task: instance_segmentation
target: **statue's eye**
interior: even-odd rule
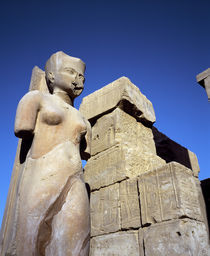
[[[75,70],[70,68],[68,68],[65,70],[71,74],[75,74]]]
[[[84,76],[81,74],[79,74],[79,79],[84,82],[85,80]]]

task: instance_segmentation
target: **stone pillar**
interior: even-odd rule
[[[206,91],[208,98],[209,102],[210,100],[210,68],[208,68],[208,69],[204,71],[196,76],[197,81]]]
[[[81,105],[80,110],[92,125],[92,141],[91,156],[85,167],[85,180],[89,184],[91,193],[90,199],[91,213],[91,243],[90,256],[96,256],[101,255],[105,256],[112,255],[126,256],[131,255],[135,256],[190,255],[208,255],[208,237],[206,227],[205,210],[201,201],[202,196],[198,179],[199,166],[195,154],[189,151],[159,132],[153,125],[155,121],[155,114],[152,104],[127,77],[123,77],[84,98]],[[170,140],[171,150],[167,149]]]

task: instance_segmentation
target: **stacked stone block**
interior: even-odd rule
[[[163,148],[165,142],[168,138],[152,126],[155,121],[155,114],[152,104],[127,77],[123,77],[84,98],[80,110],[86,118],[88,118],[92,126],[92,143],[91,156],[85,167],[85,180],[89,184],[91,192],[90,200],[91,216],[91,241],[90,256],[127,255],[155,256],[164,255],[194,255],[208,255],[208,239],[205,210],[199,183],[197,177],[199,169],[197,159],[194,153],[186,150],[175,142],[169,142],[176,146],[171,148],[169,157]],[[189,152],[188,157],[184,156],[180,152]],[[189,158],[190,165],[184,160]],[[171,156],[175,156],[175,162]]]

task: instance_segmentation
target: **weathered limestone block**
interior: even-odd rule
[[[88,183],[92,191],[93,190],[98,189],[104,186],[106,186],[122,180],[126,178],[125,165],[125,160],[123,152],[123,151],[120,146],[112,148],[108,151],[104,152],[99,155],[96,156],[89,159],[85,167],[84,177],[86,182]]]
[[[208,68],[208,69],[204,71],[196,76],[197,81],[206,91],[208,98],[209,101],[210,99],[210,68]]]
[[[139,237],[141,245],[142,241],[142,237],[144,241],[145,256],[201,256],[206,256],[210,255],[207,232],[205,226],[202,222],[197,221],[188,219],[182,219],[178,220],[168,221],[160,224],[156,224],[146,228],[140,230]]]
[[[91,154],[92,156],[105,150],[117,144],[123,144],[128,145],[128,143],[130,147],[137,147],[140,154],[147,153],[156,154],[156,149],[154,141],[153,134],[151,129],[145,126],[141,122],[137,122],[136,119],[119,108],[117,108],[112,112],[99,118],[92,128],[92,133]]]
[[[121,182],[119,186],[120,192],[120,203],[121,223],[121,229],[137,228],[141,226],[140,221],[140,209],[138,191],[137,183],[137,179],[135,178],[133,179],[129,179]]]
[[[90,244],[90,256],[140,256],[138,255],[143,256],[143,254],[140,254],[138,239],[138,231],[129,231],[125,232],[121,232],[105,235],[92,238]]]
[[[118,145],[96,155],[90,158],[87,163],[85,167],[85,180],[90,186],[91,190],[95,190],[122,180],[126,178],[132,178],[137,176],[140,174],[164,165],[165,161],[159,157],[153,154],[145,152],[146,153],[139,153],[138,147],[133,146],[125,145]]]
[[[111,83],[99,90],[98,90],[84,98],[81,104],[80,108],[80,112],[90,121],[93,119],[97,118],[101,115],[112,110],[118,106],[138,119],[146,122],[151,124],[155,122],[155,115],[154,110],[152,104],[129,79],[125,77],[122,77]]]
[[[112,112],[99,118],[92,129],[91,158],[85,166],[85,179],[89,184],[92,190],[98,189],[101,187],[109,185],[127,178],[135,177],[141,173],[145,172],[154,168],[159,167],[165,164],[165,161],[156,155],[156,150],[152,130],[144,125],[140,122],[137,122],[135,118],[118,108]]]
[[[168,137],[162,133],[158,131],[158,129],[154,127],[152,127],[157,154],[157,155],[163,159],[168,163],[174,161],[179,163],[185,166],[193,171],[193,175],[197,178],[200,171],[200,170],[197,157],[196,154],[172,140]]]
[[[149,224],[182,217],[187,217],[203,221],[204,220],[199,200],[199,194],[195,180],[196,178],[192,176],[192,172],[187,168],[175,162],[172,162],[152,171],[146,173],[139,176],[139,184],[140,200],[142,221],[142,225]]]
[[[156,155],[156,151],[152,131],[151,129],[145,126],[134,118],[122,110],[118,108],[112,112],[98,119],[92,130],[92,138],[91,151],[92,157],[85,166],[85,179],[89,184],[92,190],[115,183],[124,179],[127,177],[134,177],[141,173],[162,165],[166,162]]]
[[[120,216],[119,195],[119,185],[118,183],[113,185],[99,190],[91,193],[90,207],[91,215],[91,236],[94,236],[107,233],[114,232],[120,230]]]
[[[137,178],[129,179],[101,189],[97,191],[92,192],[90,200],[91,214],[91,236],[95,236],[112,232],[120,231],[121,229],[138,228],[141,226],[140,219],[140,210],[138,190],[137,182]]]

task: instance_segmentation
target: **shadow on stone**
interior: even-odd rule
[[[85,184],[87,191],[89,200],[90,202],[90,197],[91,191],[90,187],[88,183],[85,183]]]
[[[158,131],[157,128],[153,127],[152,129],[155,143],[157,154],[160,157],[166,161],[166,163],[172,162],[173,161],[177,162],[185,166],[190,169],[193,169],[192,166],[189,155],[189,151],[188,150],[172,140],[165,135]]]
[[[22,140],[20,151],[20,157],[19,155],[20,164],[24,163],[26,159],[29,149],[30,150],[33,140],[33,135],[32,137],[25,139]]]
[[[209,231],[210,229],[210,178],[206,179],[201,181],[201,186],[204,199],[206,207],[206,210],[208,223]]]

